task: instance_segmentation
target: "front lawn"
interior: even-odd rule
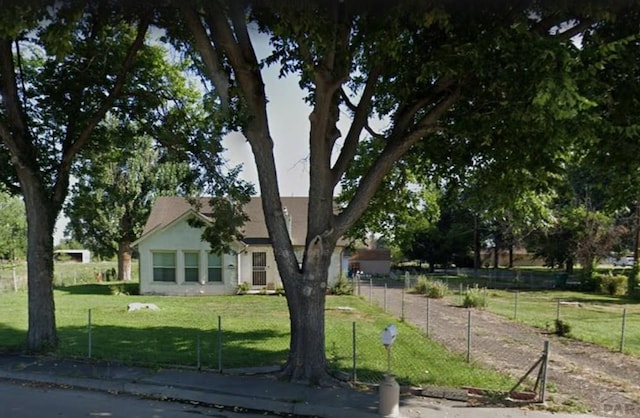
[[[91,357],[96,359],[115,360],[151,365],[174,365],[197,366],[199,345],[200,363],[203,368],[224,369],[282,364],[286,359],[289,341],[289,321],[285,297],[257,295],[202,297],[134,296],[113,293],[121,287],[112,283],[64,286],[55,290],[56,315],[60,344],[57,355],[72,357],[88,357],[91,339]],[[380,382],[387,369],[387,353],[380,341],[380,333],[389,324],[395,324],[400,331],[391,353],[391,370],[401,383],[417,385],[426,384],[455,387],[472,386],[508,390],[513,383],[510,378],[465,362],[462,356],[449,353],[446,349],[424,337],[421,331],[384,313],[378,308],[355,296],[328,296],[326,309],[326,353],[332,369],[351,375],[354,367],[354,328],[357,380],[365,382]],[[27,296],[25,292],[0,294],[0,350],[22,350],[27,327]],[[127,312],[127,305],[132,302],[153,303],[161,309]]]

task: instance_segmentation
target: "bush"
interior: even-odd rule
[[[555,319],[555,334],[559,336],[569,336],[570,332],[571,332],[571,328],[570,324],[559,319]]]
[[[353,286],[350,281],[343,277],[340,277],[336,283],[330,289],[330,293],[334,295],[352,295],[354,292]]]
[[[427,292],[427,286],[429,281],[426,277],[421,275],[422,276],[419,276],[413,290],[415,293],[422,294],[426,294]]]
[[[240,283],[237,287],[236,292],[237,295],[243,295],[247,293],[250,289],[250,287],[249,283],[245,282],[242,282],[244,283]]]
[[[448,286],[444,282],[437,280],[430,280],[424,276],[420,276],[413,290],[416,293],[423,294],[430,298],[438,299],[442,298],[447,295],[448,290]]]
[[[481,289],[480,290],[477,285],[475,287],[467,289],[464,295],[463,304],[465,308],[472,308],[484,307],[484,303],[485,301]]]
[[[610,273],[606,274],[594,272],[591,278],[587,279],[583,282],[583,286],[584,290],[615,296],[625,295],[627,292],[627,286],[628,280],[627,276],[619,274],[612,274]]]

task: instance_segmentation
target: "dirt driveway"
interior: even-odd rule
[[[473,309],[471,313],[471,326],[470,353],[471,361],[483,364],[502,372],[506,372],[518,379],[523,376],[542,354],[545,340],[550,342],[550,352],[547,399],[551,405],[585,405],[591,409],[591,413],[608,417],[640,417],[640,359],[605,349],[594,345],[552,335],[542,330],[509,320],[485,311]],[[429,337],[456,352],[467,354],[468,310],[444,300],[430,299],[427,319],[427,305],[425,296],[404,293],[404,319],[424,330],[429,322]],[[386,293],[386,310],[400,317],[402,313],[402,289],[389,287],[385,293],[384,285],[374,285],[371,289],[371,302],[383,307]],[[361,295],[368,299],[370,290],[368,285],[361,288]]]

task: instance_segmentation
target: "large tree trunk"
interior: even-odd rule
[[[129,241],[120,241],[118,245],[118,280],[130,281],[131,279],[132,250]]]
[[[53,292],[53,234],[56,216],[52,214],[46,199],[40,194],[33,190],[38,187],[23,187],[27,217],[28,240],[27,259],[28,291],[28,320],[27,349],[31,352],[43,352],[54,350],[57,346],[58,341],[55,320],[55,310]]]
[[[286,290],[290,319],[291,331],[290,350],[287,362],[283,369],[283,376],[290,380],[308,382],[319,385],[325,385],[331,383],[327,365],[325,349],[325,298],[328,274],[328,268],[334,245],[325,245],[320,237],[316,237],[308,247],[302,280],[286,280]]]

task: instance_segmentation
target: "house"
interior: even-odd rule
[[[374,249],[364,248],[356,250],[349,258],[349,271],[359,271],[376,276],[385,276],[390,274],[391,262],[391,257],[390,250],[386,248],[378,248]]]
[[[191,226],[188,221],[195,217],[207,223],[216,215],[210,212],[207,198],[202,198],[200,211],[196,211],[183,197],[159,197],[153,207],[141,236],[134,244],[138,249],[139,255],[140,294],[182,295],[214,295],[235,294],[240,283],[247,283],[251,289],[274,289],[283,285],[276,264],[273,250],[264,219],[261,197],[253,197],[244,209],[249,218],[243,228],[244,239],[230,244],[232,251],[227,254],[210,253],[210,245],[201,239],[202,229]],[[298,260],[302,260],[306,236],[308,197],[281,197],[283,211],[287,217],[289,231]],[[338,244],[333,254],[329,271],[329,286],[341,276],[342,244]]]

